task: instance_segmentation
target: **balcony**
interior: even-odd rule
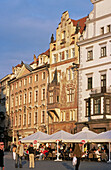
[[[98,94],[105,93],[109,93],[107,94],[111,93],[111,85],[110,87],[106,88],[108,87],[98,87],[91,89],[90,95]]]

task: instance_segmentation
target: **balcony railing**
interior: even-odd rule
[[[106,87],[104,88],[98,87],[91,89],[90,95],[94,94],[105,93],[111,93],[111,87]],[[104,91],[104,89],[105,89],[105,90]]]

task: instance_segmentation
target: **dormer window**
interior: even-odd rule
[[[62,40],[66,38],[65,37],[66,32],[64,30],[62,33]]]

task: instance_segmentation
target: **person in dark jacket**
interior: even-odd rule
[[[4,170],[4,143],[2,142],[0,142],[0,164],[1,170]]]
[[[35,149],[34,151],[33,143],[30,143],[30,145],[28,149],[29,155],[29,168],[34,168],[34,155]]]
[[[81,144],[76,144],[75,147],[73,155],[77,158],[77,164],[75,166],[75,170],[79,170],[80,160],[82,156],[82,154],[83,154],[81,150],[81,145],[82,147],[83,143],[79,143]]]

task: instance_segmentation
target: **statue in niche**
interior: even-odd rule
[[[52,33],[51,39],[51,43],[55,42],[54,41],[54,35]]]

